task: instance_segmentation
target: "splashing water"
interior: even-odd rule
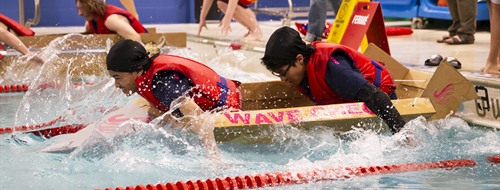
[[[170,182],[243,175],[280,171],[300,172],[318,168],[377,165],[386,165],[416,162],[428,162],[449,159],[471,158],[479,162],[477,167],[452,170],[433,170],[396,174],[380,175],[281,187],[276,189],[318,189],[351,188],[361,189],[402,188],[422,189],[442,188],[473,189],[500,188],[500,167],[485,160],[485,156],[500,154],[500,132],[490,128],[472,127],[459,118],[451,117],[435,121],[427,121],[422,116],[409,122],[403,132],[392,136],[385,130],[380,131],[377,122],[369,129],[358,128],[344,133],[334,133],[335,124],[313,127],[307,130],[280,124],[266,130],[262,130],[245,140],[239,139],[217,144],[221,152],[220,160],[211,160],[197,136],[181,128],[177,128],[158,120],[147,123],[132,120],[122,124],[114,136],[105,139],[95,134],[71,154],[58,154],[40,153],[39,150],[65,137],[64,135],[45,140],[29,134],[18,133],[14,136],[0,135],[0,189],[25,189],[29,188],[52,189],[86,189]],[[126,97],[113,87],[113,81],[104,73],[81,77],[73,67],[77,67],[71,59],[64,61],[55,54],[33,79],[29,90],[21,101],[17,113],[16,124],[43,122],[64,114],[67,119],[59,124],[85,123],[99,121],[111,107],[123,105],[136,97]],[[170,53],[188,57],[206,63],[222,75],[246,82],[263,80],[266,76],[250,72],[242,72],[248,65],[258,63],[258,57],[245,57],[241,54],[219,49],[222,58],[211,58],[184,48],[171,48]],[[76,87],[72,85],[76,81],[94,82],[93,85]],[[200,119],[212,121],[216,114],[203,114]],[[415,142],[413,146],[406,145],[404,141],[409,135]],[[50,83],[52,87],[40,90],[40,85]],[[93,67],[92,62],[88,62],[85,66]]]

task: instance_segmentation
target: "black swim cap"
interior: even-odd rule
[[[138,42],[131,40],[127,39],[118,42],[112,46],[106,58],[107,69],[112,71],[119,72],[126,72],[139,71],[143,69],[145,65],[149,63],[148,53],[147,52],[143,45]]]
[[[284,59],[295,59],[296,55],[301,54],[307,52],[307,47],[305,43],[301,38],[299,33],[295,30],[289,27],[285,26],[276,30],[270,37],[266,45],[264,57],[268,57]]]

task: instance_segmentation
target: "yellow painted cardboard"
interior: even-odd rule
[[[340,7],[338,11],[335,19],[332,25],[330,32],[326,41],[330,43],[339,44],[344,36],[346,30],[352,16],[354,8],[355,8],[358,2],[369,2],[369,0],[343,0]],[[367,40],[366,36],[364,36],[361,45],[362,51],[363,53],[368,44],[368,40]]]

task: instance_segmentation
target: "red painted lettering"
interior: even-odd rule
[[[346,105],[346,106],[348,114],[352,114],[357,115],[362,114],[364,113],[361,107],[358,106],[358,104],[350,104]]]
[[[264,114],[260,113],[259,112],[256,116],[255,124],[256,122],[256,124],[260,124],[264,122],[268,124],[272,124],[272,121],[267,118]]]
[[[301,117],[300,119],[300,114],[299,110],[288,110],[290,111],[286,111],[286,112],[288,119],[289,122],[296,122],[300,121]]]
[[[240,120],[245,124],[249,124],[250,122],[250,115],[249,113],[245,113],[245,117],[244,118],[238,113],[233,113],[234,117],[231,117],[230,113],[224,113],[224,114],[229,121],[234,124],[238,124],[239,119]]]
[[[276,122],[283,122],[283,117],[284,113],[281,111],[279,111],[277,117],[274,113],[270,112],[269,111],[268,115],[273,118]]]

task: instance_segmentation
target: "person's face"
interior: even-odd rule
[[[121,89],[123,93],[129,96],[138,91],[138,87],[135,82],[135,79],[143,73],[141,72],[117,72],[109,70],[108,71],[110,76],[114,78],[115,80],[115,86],[120,89]]]
[[[78,15],[83,17],[88,21],[94,20],[93,19],[93,15],[87,10],[83,6],[80,2],[81,1],[76,1],[77,11],[78,9]]]
[[[300,54],[299,53],[296,57],[296,61],[293,63],[291,63],[282,67],[277,70],[275,70],[271,71],[274,76],[280,77],[281,80],[289,83],[295,86],[300,84],[304,77],[306,69],[305,68],[304,57]]]

